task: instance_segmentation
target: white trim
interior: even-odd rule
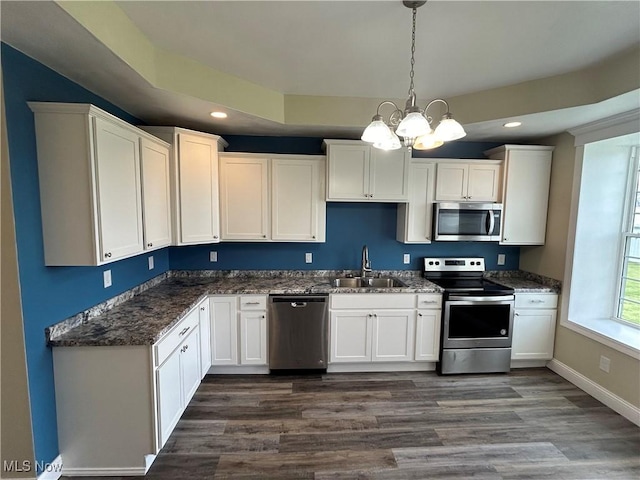
[[[548,362],[547,360],[515,360],[511,359],[511,369],[526,368],[535,368],[546,367]]]
[[[62,476],[63,472],[63,463],[62,458],[59,454],[49,465],[52,467],[50,471],[46,471],[40,474],[37,478],[37,480],[58,480]]]
[[[560,361],[553,359],[548,364],[548,368],[556,373],[604,404],[640,427],[640,409],[618,396],[603,387]]]
[[[635,109],[630,111],[586,124],[567,131],[575,137],[575,141],[574,145],[577,147],[589,143],[638,132],[640,117],[640,109]]]
[[[143,476],[147,473],[147,469],[144,467],[120,468],[114,468],[111,467],[107,468],[73,468],[65,469],[62,473],[66,476],[110,476],[108,477],[117,476]],[[42,480],[39,477],[38,480]]]
[[[328,364],[327,373],[367,372],[390,372],[413,371],[435,371],[435,362],[391,362],[387,363],[375,362],[370,363],[338,363]]]

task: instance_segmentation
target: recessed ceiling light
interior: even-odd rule
[[[210,115],[215,118],[222,119],[227,118],[227,114],[224,112],[219,111],[215,111],[210,113]]]
[[[507,128],[513,128],[518,127],[522,125],[522,123],[517,121],[513,121],[515,122],[509,122],[504,124],[503,126]]]

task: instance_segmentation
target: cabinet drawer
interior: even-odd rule
[[[240,310],[244,311],[249,310],[266,310],[267,297],[263,295],[244,295],[239,297],[239,306]]]
[[[416,305],[418,309],[440,309],[442,305],[442,294],[418,294],[417,297],[417,305]]]
[[[363,294],[337,294],[331,295],[331,309],[382,309],[386,308],[401,309],[410,309],[415,308],[415,294]]]
[[[517,293],[515,296],[515,308],[557,308],[557,294],[549,293]]]
[[[161,365],[164,361],[187,336],[189,333],[198,328],[199,320],[199,310],[196,308],[187,314],[183,320],[181,321],[155,345],[155,357],[156,365]]]

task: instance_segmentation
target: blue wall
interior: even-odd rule
[[[428,245],[405,245],[395,240],[396,234],[397,205],[382,203],[353,203],[327,202],[327,233],[326,243],[233,243],[170,248],[170,268],[178,270],[218,269],[222,270],[233,269],[359,269],[362,244],[368,244],[373,269],[420,270],[420,256],[485,256],[487,269],[517,269],[519,262],[519,247],[506,247],[493,243],[471,242],[438,242]],[[303,137],[225,136],[230,146],[225,150],[262,153],[322,154],[322,139]],[[497,143],[473,142],[453,142],[433,151],[414,151],[414,156],[434,158],[484,158],[483,151],[495,147]],[[498,267],[496,263],[498,253],[506,254],[506,265]],[[209,260],[209,251],[218,251],[218,262],[212,264]],[[305,255],[308,251],[313,254],[313,264],[305,264]],[[403,256],[406,252],[411,255],[411,264],[403,265]]]
[[[57,436],[52,359],[51,350],[45,345],[44,328],[58,322],[135,286],[167,270],[169,265],[168,248],[154,252],[155,270],[148,271],[147,254],[113,263],[103,267],[45,267],[43,245],[34,122],[34,117],[26,101],[43,101],[91,103],[127,121],[139,123],[137,119],[9,46],[2,44],[1,55],[14,207],[29,386],[36,460],[49,462],[59,454]],[[102,272],[111,268],[113,286],[104,290]]]

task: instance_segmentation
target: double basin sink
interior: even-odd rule
[[[406,284],[405,284],[396,278],[392,277],[339,277],[331,279],[331,287],[356,288],[383,288],[406,287]]]

